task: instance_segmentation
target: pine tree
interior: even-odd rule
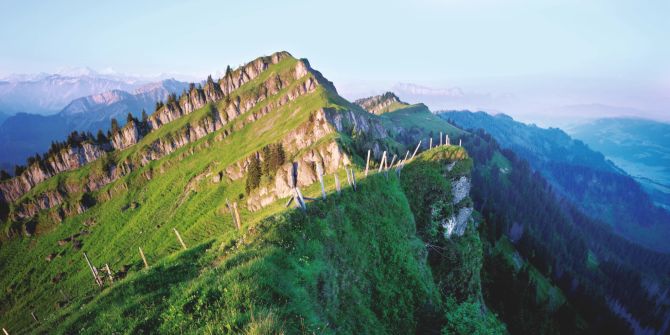
[[[142,123],[146,125],[148,122],[148,115],[144,109],[142,111]]]
[[[256,153],[251,159],[247,172],[247,178],[245,188],[246,193],[248,194],[260,185],[261,175],[261,166],[260,161]]]
[[[17,176],[21,175],[26,169],[26,167],[22,165],[16,165],[14,169],[14,175]]]
[[[229,64],[226,69],[225,78],[229,78],[232,77],[232,70]]]
[[[278,143],[276,147],[276,155],[275,153],[276,165],[277,169],[286,162],[286,157],[284,149],[282,143]]]
[[[6,170],[2,169],[0,169],[0,181],[2,181],[7,180],[11,178],[11,176]]]
[[[262,153],[263,158],[262,167],[262,175],[266,175],[266,176],[270,177],[271,172],[273,172],[272,166],[273,160],[271,146],[269,145],[264,147],[263,146]]]
[[[133,114],[129,112],[127,116],[127,123],[130,123],[135,121],[135,119],[133,115],[131,115]]]
[[[96,142],[99,144],[103,144],[108,142],[108,140],[106,136],[105,135],[102,130],[98,130],[96,137]]]
[[[112,136],[119,132],[120,128],[119,129],[118,121],[114,118],[112,118],[111,121],[111,129],[110,127],[111,134]]]

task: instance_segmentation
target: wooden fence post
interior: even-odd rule
[[[102,287],[103,285],[98,275],[97,271],[90,261],[86,253],[83,253],[85,259],[89,268],[90,269],[95,281],[98,286],[98,287]]]
[[[183,248],[185,251],[187,248],[187,247],[181,237],[179,233],[176,229],[177,228],[173,228],[173,230],[175,234]]]
[[[236,219],[234,210],[233,209],[227,198],[226,201],[226,205],[231,214],[231,215],[233,222],[239,232],[241,230],[241,226],[239,221]],[[287,205],[288,207],[288,204]]]
[[[9,335],[8,331],[4,328],[2,328],[4,335]]]
[[[440,132],[440,146],[444,145],[443,144],[443,140],[442,135],[444,133]]]
[[[450,141],[449,136],[447,133],[445,136],[445,145],[450,146]]]
[[[420,147],[422,141],[420,140],[410,159],[410,160],[414,160],[413,159],[417,153]]]
[[[39,321],[33,311],[31,311],[31,315],[35,322],[39,323]]]
[[[149,266],[145,256],[142,249],[140,248],[142,247],[137,247],[139,248],[139,252],[143,261],[145,267],[145,269],[150,267]]]
[[[459,139],[459,147],[463,146],[462,145],[462,139]]]
[[[327,199],[326,198],[326,195],[324,182],[323,173],[323,169],[321,165],[322,164],[317,164],[317,173],[321,186],[321,191],[323,200]]]
[[[341,193],[341,189],[339,179],[336,171],[334,175],[336,189],[338,194],[340,194]]]
[[[369,163],[370,158],[371,150],[368,150],[367,155],[366,164],[365,175],[367,178],[368,173]],[[345,168],[346,170],[346,167]]]
[[[302,209],[304,210],[306,209],[306,205],[304,199],[304,198],[299,188],[296,186],[295,190],[298,197],[299,203]]]
[[[348,185],[353,188],[353,187],[350,176],[349,171],[346,165],[345,167],[344,166],[345,170],[345,171],[347,178]]]
[[[387,170],[388,172],[388,169],[392,168],[395,161],[397,157],[397,156],[395,153],[390,164],[388,165]]]
[[[111,270],[108,265],[108,263],[105,264],[105,269],[108,274],[110,282],[111,283],[115,282],[114,281],[113,276]]]
[[[352,178],[353,186],[354,191],[356,191],[356,181],[355,174],[353,170],[353,168],[350,168]]]
[[[431,136],[429,140],[430,145],[429,143],[429,149],[432,149],[432,144],[433,140]]]
[[[237,227],[238,231],[241,231],[241,219],[239,214],[237,202],[233,202],[232,208],[233,208],[235,222]]]
[[[386,151],[383,151],[383,154],[381,159],[380,164],[378,171],[378,173],[382,171],[383,167],[385,166],[386,156]]]

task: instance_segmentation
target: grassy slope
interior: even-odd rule
[[[231,183],[211,184],[208,177],[199,184],[196,191],[185,194],[186,185],[194,176],[211,166],[215,172],[270,143],[278,141],[283,135],[308,119],[311,112],[325,106],[335,107],[322,88],[311,94],[301,97],[251,124],[247,125],[222,141],[213,141],[218,132],[211,134],[137,170],[97,192],[104,192],[109,189],[129,187],[108,201],[100,203],[81,215],[66,219],[59,226],[49,226],[46,213],[41,214],[39,220],[45,224],[37,227],[50,227],[35,238],[24,238],[5,241],[0,249],[0,264],[7,275],[0,278],[2,306],[0,318],[4,324],[20,330],[31,326],[30,310],[44,318],[53,314],[57,301],[62,299],[60,289],[76,304],[84,301],[94,290],[90,276],[85,270],[82,252],[87,252],[96,265],[109,264],[115,271],[126,265],[135,271],[141,267],[137,247],[141,246],[152,263],[176,251],[178,246],[172,231],[173,227],[178,228],[188,245],[208,240],[213,236],[236,236],[229,214],[223,211],[226,198],[235,199],[243,192],[243,180]],[[80,169],[59,175],[40,185],[26,197],[33,196],[37,191],[55,187],[64,182],[76,182],[95,169],[101,163],[96,162]],[[83,244],[82,251],[74,250],[70,243],[62,247],[56,242],[84,229],[82,222],[94,217],[97,223],[90,234],[79,237]],[[168,127],[161,128],[128,150],[112,154],[124,157],[130,156],[140,147],[161,136],[167,136],[176,128],[172,124]],[[279,210],[281,206],[273,206],[253,215],[242,209],[243,222],[248,225],[273,212]],[[210,112],[206,107],[174,122],[176,125]],[[142,173],[151,170],[165,172],[148,181],[141,177]],[[268,69],[268,74],[289,67],[283,62]],[[49,253],[56,253],[60,256],[49,262],[43,260]],[[61,272],[64,278],[55,285],[50,281]],[[140,207],[124,210],[131,202],[137,202]],[[227,127],[232,127],[246,116],[242,115]],[[196,148],[196,155],[185,155],[191,148]],[[256,84],[251,82],[243,86],[242,90]],[[201,146],[206,142],[210,143],[208,147]]]
[[[463,132],[434,114],[423,104],[415,104],[384,113],[380,117],[385,127],[391,129],[394,127],[402,127],[407,129],[418,128],[428,133],[433,131],[435,144],[439,144],[439,133],[444,132],[448,133],[452,139]]]
[[[414,311],[428,300],[438,301],[427,267],[422,262],[423,245],[414,232],[414,221],[406,199],[395,176],[388,181],[380,175],[360,181],[357,193],[347,187],[340,196],[331,193],[326,202],[311,203],[306,213],[294,210],[272,216],[250,226],[242,240],[221,238],[166,258],[148,270],[139,272],[101,294],[81,309],[73,308],[60,325],[59,331],[67,332],[78,330],[88,333],[119,331],[133,333],[156,328],[165,333],[184,333],[267,332],[369,333],[410,332],[415,328]]]

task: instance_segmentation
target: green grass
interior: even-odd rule
[[[439,133],[448,134],[452,140],[458,135],[462,133],[462,130],[458,129],[442,119],[438,116],[431,113],[429,109],[424,104],[414,104],[390,111],[381,115],[380,118],[387,129],[392,129],[395,127],[400,127],[408,129],[417,128],[427,133],[432,132],[434,136],[435,145],[439,144]]]
[[[310,203],[306,213],[294,210],[270,216],[255,223],[249,223],[244,237],[222,234],[209,241],[205,239],[197,246],[193,235],[183,234],[187,243],[195,245],[187,251],[179,251],[175,237],[165,235],[170,253],[158,260],[155,254],[157,245],[143,244],[152,267],[148,270],[141,270],[136,248],[129,248],[134,268],[128,277],[100,293],[88,292],[89,298],[74,301],[66,308],[54,312],[37,331],[94,333],[105,332],[135,333],[157,329],[165,333],[238,333],[269,326],[274,332],[367,333],[411,332],[416,325],[413,311],[429,299],[438,300],[429,270],[422,261],[423,244],[415,235],[414,220],[407,200],[394,174],[388,179],[374,174],[360,181],[358,193],[346,187],[342,195],[330,194],[327,200]],[[80,284],[92,283],[82,261],[77,267]],[[94,261],[105,257],[98,252],[87,250]],[[306,194],[314,196],[319,192],[315,186],[305,190]],[[332,192],[333,182],[329,177],[328,189]]]

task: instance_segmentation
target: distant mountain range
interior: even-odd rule
[[[126,78],[98,75],[92,71],[67,72],[60,74],[13,75],[0,80],[0,111],[6,114],[26,113],[46,115],[58,112],[73,100],[82,97],[114,90],[132,91],[148,82],[133,80]]]
[[[105,130],[109,128],[111,119],[116,118],[122,126],[125,122],[127,114],[131,113],[136,117],[140,117],[143,109],[149,113],[153,111],[157,101],[165,100],[170,93],[179,93],[188,87],[187,83],[171,79],[155,83],[146,84],[129,91],[116,89],[75,99],[65,106],[60,112],[50,115],[44,115],[28,113],[20,113],[6,118],[0,126],[0,167],[11,171],[14,165],[24,163],[27,157],[47,150],[51,142],[55,140],[64,140],[67,135],[74,130],[95,132],[99,129]]]
[[[558,193],[578,205],[586,213],[609,224],[615,232],[635,242],[660,251],[670,251],[667,241],[670,236],[670,213],[660,207],[655,206],[650,197],[634,179],[602,154],[593,150],[581,141],[574,139],[558,128],[543,128],[518,122],[504,114],[491,115],[483,112],[451,111],[439,113],[441,117],[465,129],[483,129],[497,140],[502,147],[512,150],[518,155],[529,162],[533,169],[541,173]]]
[[[656,203],[670,210],[670,124],[645,119],[627,118],[607,118],[597,120],[565,129],[571,135],[583,141],[596,150],[598,150],[637,180],[652,197]]]

